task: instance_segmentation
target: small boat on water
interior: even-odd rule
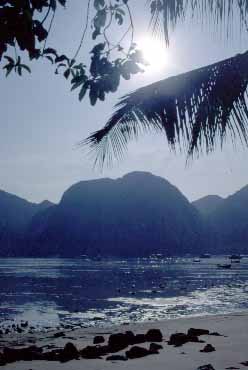
[[[231,268],[231,264],[225,263],[227,264],[217,264],[217,267],[223,269],[230,269]]]
[[[230,256],[229,255],[229,259],[234,262],[240,262],[240,261],[242,258],[242,256],[234,254]]]
[[[206,258],[204,259],[208,258],[211,258],[211,255],[207,253],[204,253],[200,255],[200,258]]]
[[[193,261],[195,263],[199,263],[201,261],[200,258],[194,258]]]

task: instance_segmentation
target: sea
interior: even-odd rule
[[[42,259],[20,258],[8,258],[0,259],[0,329],[5,330],[19,325],[24,330],[37,331],[41,332],[66,328],[93,327],[102,327],[112,325],[195,316],[222,314],[244,311],[248,310],[248,258],[244,257],[237,263],[233,263],[230,269],[219,268],[217,264],[231,263],[225,256],[198,259],[190,258],[163,258],[159,255],[150,258],[128,259],[93,259],[84,258],[70,259],[52,258]]]

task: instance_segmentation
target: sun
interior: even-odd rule
[[[145,59],[148,64],[146,68],[147,71],[156,72],[160,72],[168,66],[170,62],[169,53],[168,49],[163,41],[160,41],[154,38],[150,37],[144,37],[146,38],[141,38],[138,42],[138,47],[142,52]]]

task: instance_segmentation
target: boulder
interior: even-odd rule
[[[207,353],[212,352],[216,350],[215,347],[214,348],[211,344],[207,344],[201,351],[200,349],[200,352],[204,352]]]
[[[43,353],[41,359],[47,361],[61,361],[61,354],[63,350],[61,349],[57,349],[47,352]]]
[[[189,339],[187,334],[183,333],[176,333],[171,335],[169,341],[168,340],[168,345],[181,346],[189,341],[188,339]]]
[[[210,333],[209,334],[209,335],[214,336],[223,336],[223,335],[217,332],[212,332]]]
[[[211,364],[206,364],[208,365],[204,365],[197,368],[197,370],[215,370]]]
[[[26,322],[21,322],[21,324],[20,324],[22,328],[27,328],[28,326],[28,321],[24,321]]]
[[[65,333],[63,332],[58,332],[54,334],[53,337],[56,338],[64,337],[65,335]]]
[[[0,355],[0,366],[5,366],[6,364],[6,362],[3,354],[1,352]]]
[[[112,355],[110,356],[109,356],[105,359],[108,361],[126,361],[128,360],[127,357],[126,357],[122,355]]]
[[[130,331],[126,331],[125,333],[127,342],[129,345],[135,344],[135,340],[136,334],[135,336],[133,332],[129,330]]]
[[[192,335],[187,334],[188,340],[188,342],[192,342],[196,343],[194,342],[200,343],[204,343],[204,342],[203,340],[199,340],[198,336]]]
[[[139,344],[144,343],[148,340],[147,339],[145,334],[136,334],[131,340],[130,344]]]
[[[111,352],[117,352],[124,349],[130,345],[131,344],[134,337],[134,336],[132,332],[128,332],[124,333],[120,333],[112,334],[109,336],[108,344],[111,350]]]
[[[3,361],[7,363],[10,363],[18,361],[27,361],[38,360],[42,358],[42,348],[40,348],[35,346],[31,346],[25,348],[17,349],[5,347],[3,350]]]
[[[102,357],[110,352],[109,346],[88,346],[84,348],[79,352],[81,357],[83,358],[90,359],[97,359]]]
[[[150,343],[149,351],[153,353],[158,353],[159,350],[164,348],[163,347],[163,346],[156,343]]]
[[[191,342],[204,343],[204,341],[200,340],[199,339],[196,335],[191,334],[192,332],[187,333],[189,334],[181,333],[176,333],[171,335],[169,340],[168,343],[169,345],[180,346],[186,343]]]
[[[129,359],[134,359],[144,357],[151,354],[151,352],[145,348],[137,346],[133,346],[129,351],[126,351],[126,357]]]
[[[104,342],[105,341],[104,337],[99,335],[100,336],[95,336],[93,340],[93,344],[100,344]]]
[[[158,329],[151,329],[145,334],[146,340],[146,341],[151,342],[162,342],[163,336],[160,330]]]
[[[189,329],[187,334],[190,336],[194,336],[209,335],[209,330],[203,329],[191,328]]]
[[[60,362],[66,362],[74,359],[78,359],[79,357],[79,353],[77,349],[73,343],[69,342],[67,342],[63,350],[61,351],[59,356],[60,358]]]

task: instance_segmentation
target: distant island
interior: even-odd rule
[[[208,196],[190,203],[180,191],[163,178],[144,172],[133,172],[115,180],[106,178],[97,180],[83,181],[71,186],[63,195],[58,205],[47,201],[38,204],[32,203],[4,191],[0,191],[0,257],[78,257],[82,255],[94,256],[135,257],[149,256],[154,253],[160,253],[166,256],[191,254],[198,255],[205,252],[217,254],[226,253],[247,253],[248,237],[248,185],[239,191],[226,199],[213,195]]]

